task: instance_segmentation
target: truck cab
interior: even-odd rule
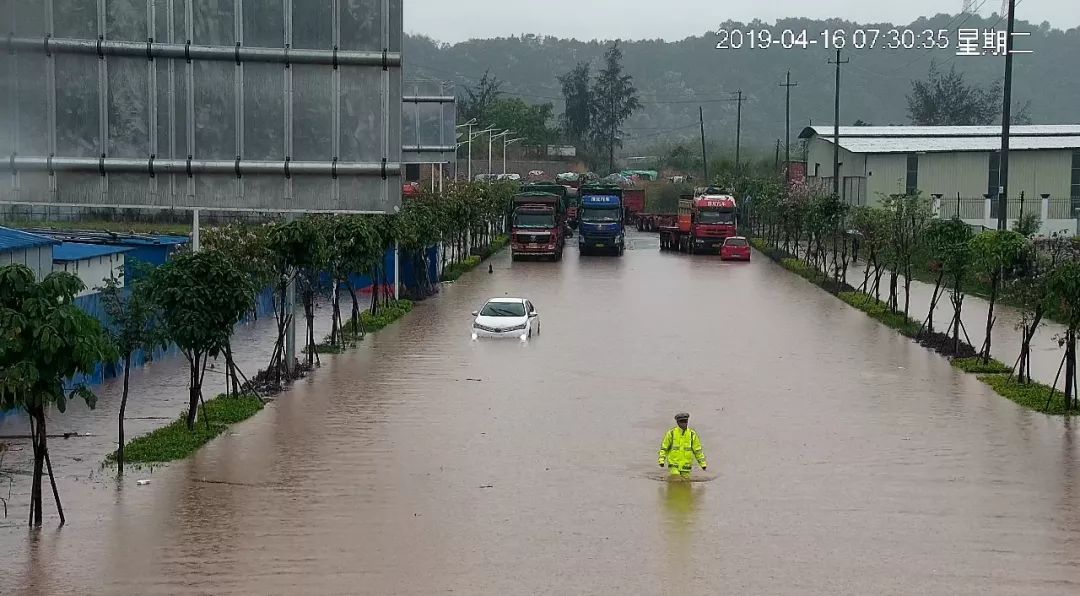
[[[561,260],[565,244],[565,212],[563,208],[563,199],[555,193],[532,191],[520,193],[513,198],[511,248],[512,260],[517,260],[523,256],[550,257],[555,261]]]
[[[612,252],[621,256],[625,249],[625,236],[623,208],[623,191],[620,187],[612,185],[583,185],[580,191],[580,204],[578,230],[580,254],[587,255],[597,251]]]
[[[737,236],[736,200],[730,195],[713,194],[715,195],[704,195],[680,200],[679,217],[679,229],[689,236],[687,241],[691,244],[689,248],[695,252],[701,251],[718,250],[726,238]]]

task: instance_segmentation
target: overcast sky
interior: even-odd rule
[[[405,30],[410,33],[427,35],[440,41],[453,43],[469,39],[532,33],[582,39],[656,39],[677,40],[713,29],[724,20],[750,21],[756,18],[769,22],[781,17],[842,18],[858,22],[910,23],[920,16],[930,16],[939,12],[958,13],[964,0],[905,0],[893,2],[878,0],[763,0],[755,2],[737,0],[405,0]],[[1080,0],[1018,0],[1017,17],[1033,22],[1049,21],[1054,28],[1064,29],[1080,26]],[[984,16],[1001,10],[1001,0],[974,0]]]

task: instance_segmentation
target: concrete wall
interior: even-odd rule
[[[65,271],[77,275],[83,282],[86,287],[78,296],[86,296],[97,292],[96,288],[101,287],[107,278],[116,277],[122,288],[124,284],[123,268],[125,263],[125,255],[121,253],[108,255],[73,261],[54,262],[53,271]],[[122,268],[118,273],[117,267]]]
[[[4,252],[0,252],[0,267],[15,264],[25,265],[33,271],[37,280],[41,280],[53,270],[52,245],[45,245],[31,248]]]

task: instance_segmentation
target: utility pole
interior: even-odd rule
[[[1008,0],[1008,35],[1006,41],[1005,72],[1002,117],[1002,136],[1000,160],[999,165],[998,230],[1007,230],[1007,219],[1009,168],[1010,135],[1011,121],[1011,105],[1013,66],[1013,44],[1016,0]]]
[[[777,139],[776,145],[774,169],[779,170],[779,155],[780,151],[781,139]]]
[[[847,59],[841,60],[841,50],[837,48],[835,62],[830,60],[831,63],[836,65],[835,74],[834,121],[834,138],[833,181],[833,193],[839,197],[840,191],[839,133],[840,121],[840,95],[841,73],[841,65],[850,62]]]
[[[471,182],[473,177],[472,172],[472,144],[473,136],[472,131],[474,125],[470,123],[468,126],[468,163],[467,167],[468,175],[468,181]]]
[[[738,97],[737,100],[738,104],[737,111],[736,151],[735,162],[735,168],[736,178],[737,178],[740,170],[741,142],[741,125],[742,103],[744,102],[743,93],[741,89],[736,92]]]
[[[779,86],[786,87],[785,128],[785,182],[790,182],[790,177],[789,171],[790,167],[790,110],[791,88],[797,86],[799,83],[791,83],[791,70],[787,70],[786,82]]]
[[[706,186],[709,186],[709,180],[707,156],[706,150],[705,133],[703,117],[703,107],[699,106],[699,118],[701,133],[701,146],[703,163],[704,173],[704,181]]]

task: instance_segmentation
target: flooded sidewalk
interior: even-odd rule
[[[652,594],[1063,594],[1080,592],[1080,515],[1077,433],[1070,420],[1025,411],[935,355],[763,258],[746,265],[657,251],[654,237],[636,235],[623,258],[581,257],[569,250],[563,263],[512,263],[506,252],[494,258],[494,272],[473,271],[349,353],[324,359],[325,365],[253,417],[182,462],[124,478],[61,479],[69,526],[28,532],[24,507],[14,509],[0,531],[0,572],[15,594]],[[527,343],[469,340],[470,313],[491,296],[529,297],[543,317],[543,335]],[[688,411],[710,461],[708,472],[694,471],[695,482],[671,485],[656,464],[656,450],[676,411]]]

